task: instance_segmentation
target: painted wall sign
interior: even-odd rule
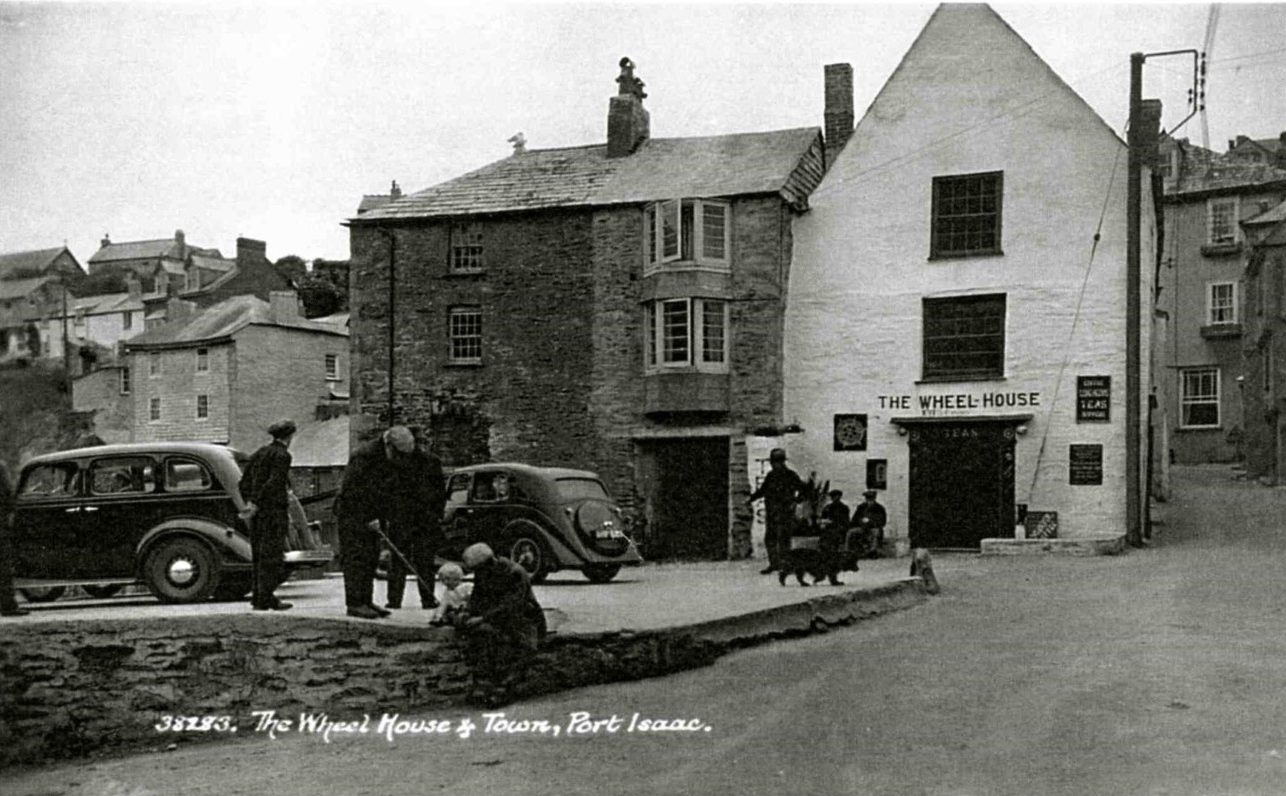
[[[961,393],[934,395],[912,395],[906,394],[877,396],[879,409],[899,411],[918,411],[923,415],[930,416],[951,412],[974,411],[987,413],[1006,409],[1040,407],[1041,396],[1039,391],[1005,391],[999,392]]]
[[[1077,376],[1077,385],[1076,422],[1110,422],[1111,376]]]
[[[1101,485],[1103,481],[1103,446],[1099,444],[1071,444],[1069,448],[1069,485]]]
[[[866,489],[887,490],[887,459],[868,459],[866,463],[867,470],[866,477]]]
[[[1050,511],[1040,511],[1028,510],[1025,519],[1026,536],[1030,539],[1050,539],[1057,538],[1058,530],[1058,512]]]
[[[833,447],[834,451],[865,451],[867,447],[867,414],[835,414],[834,419]]]

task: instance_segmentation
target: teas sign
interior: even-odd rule
[[[1110,422],[1111,376],[1077,376],[1077,393],[1076,418],[1077,422]]]

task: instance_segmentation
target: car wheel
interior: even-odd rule
[[[55,586],[57,587],[37,588],[30,587],[17,589],[27,601],[33,603],[45,603],[55,601],[65,593],[65,587]]]
[[[186,603],[201,602],[209,599],[219,586],[220,576],[219,564],[210,549],[203,543],[192,538],[181,537],[163,541],[148,554],[144,568],[144,578],[149,588],[160,601],[170,603]]]
[[[521,566],[527,571],[533,584],[543,582],[549,573],[549,558],[541,538],[542,534],[539,527],[529,521],[522,520],[511,523],[505,530],[505,543],[502,554]]]
[[[120,592],[123,586],[118,584],[100,585],[99,586],[91,585],[81,587],[85,592],[92,597],[100,599],[110,598]]]
[[[595,565],[586,565],[583,569],[583,573],[590,582],[597,584],[609,583],[619,572],[622,566],[613,564],[597,564]]]
[[[242,600],[249,594],[253,586],[252,576],[248,573],[234,573],[224,575],[214,593],[215,600],[228,602]]]

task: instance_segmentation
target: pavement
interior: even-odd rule
[[[624,570],[608,584],[591,584],[577,571],[556,572],[534,590],[546,611],[551,629],[561,634],[656,630],[707,623],[815,601],[819,597],[843,595],[860,600],[864,593],[878,594],[908,579],[910,558],[862,560],[859,572],[842,573],[842,587],[824,583],[802,589],[792,576],[783,587],[774,575],[760,575],[764,561],[709,562],[648,564]],[[29,604],[32,614],[17,621],[30,622],[99,620],[117,618],[139,619],[153,617],[222,615],[251,612],[246,602],[167,605],[159,603],[143,587],[133,587],[111,599],[92,599],[77,590],[53,603]],[[342,577],[330,572],[321,579],[291,580],[278,589],[277,595],[295,605],[290,611],[271,614],[287,622],[293,617],[321,618],[354,623],[372,622],[345,616]],[[410,626],[427,624],[428,612],[419,608],[413,581],[408,583],[404,606],[380,624]],[[974,554],[945,554],[935,557],[935,570],[940,581],[949,581],[951,571],[978,557]],[[383,605],[386,583],[377,580],[375,591],[376,604]]]

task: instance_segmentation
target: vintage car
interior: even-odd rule
[[[443,557],[457,559],[468,544],[484,541],[498,553],[522,565],[531,575],[533,582],[543,581],[549,573],[561,569],[580,569],[591,582],[604,583],[616,576],[622,566],[642,564],[642,558],[623,529],[622,515],[596,474],[587,471],[506,463],[467,466],[453,471],[448,477],[448,499],[444,516],[444,530],[447,542]]]
[[[68,586],[79,586],[94,596],[109,596],[125,585],[143,583],[162,602],[184,603],[244,597],[251,589],[251,548],[247,529],[237,514],[246,506],[237,488],[247,455],[217,444],[173,442],[98,446],[42,455],[27,462],[18,478],[13,525],[15,585],[32,601],[56,599]],[[326,564],[333,557],[328,548],[287,550],[285,557],[287,571]]]

